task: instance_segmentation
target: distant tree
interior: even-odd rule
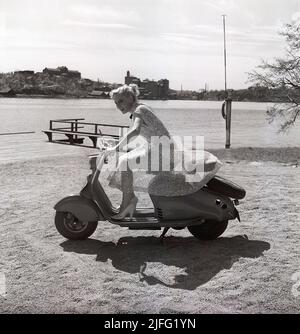
[[[290,24],[286,24],[280,35],[284,36],[287,44],[285,58],[275,58],[272,63],[264,61],[259,65],[255,71],[249,73],[249,80],[255,83],[259,86],[265,87],[277,91],[279,96],[277,97],[285,103],[278,103],[269,109],[267,113],[269,121],[272,122],[277,118],[281,118],[281,126],[280,131],[285,131],[294,125],[300,113],[300,20],[294,21]]]

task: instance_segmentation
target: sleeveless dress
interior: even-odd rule
[[[132,122],[138,117],[142,120],[140,132],[138,136],[130,141],[125,148],[126,153],[120,154],[116,170],[112,171],[108,176],[109,186],[121,190],[121,181],[122,171],[128,167],[132,171],[133,177],[133,190],[161,196],[181,196],[195,192],[203,187],[214,176],[221,166],[220,162],[216,157],[206,151],[204,156],[211,161],[215,161],[215,168],[211,171],[202,173],[200,179],[195,182],[187,182],[186,176],[194,172],[176,171],[176,158],[178,148],[176,144],[172,139],[171,135],[162,122],[155,114],[152,109],[148,106],[140,104],[132,114]],[[159,145],[160,142],[166,143],[166,146]],[[200,164],[204,162],[199,161]]]

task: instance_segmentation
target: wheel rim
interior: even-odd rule
[[[73,214],[69,213],[65,213],[64,215],[64,219],[63,220],[65,228],[72,232],[73,233],[79,233],[83,231],[87,228],[88,224],[88,222],[83,222],[77,219]]]

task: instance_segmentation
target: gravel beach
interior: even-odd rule
[[[79,192],[89,172],[88,159],[89,150],[82,149],[74,150],[69,154],[37,158],[25,158],[16,161],[0,163],[1,196],[0,207],[0,272],[2,279],[2,287],[0,293],[0,313],[300,313],[300,246],[300,203],[300,148],[247,148],[228,150],[211,150],[224,164],[219,174],[243,186],[247,191],[247,195],[240,205],[241,223],[232,220],[227,230],[218,240],[205,242],[197,240],[186,230],[179,231],[171,230],[167,235],[163,246],[158,242],[160,231],[132,231],[104,222],[99,223],[97,230],[89,240],[78,242],[67,241],[55,230],[53,205],[63,197]],[[116,202],[120,201],[120,193],[107,189],[109,196]],[[138,205],[149,204],[149,199],[143,194]]]

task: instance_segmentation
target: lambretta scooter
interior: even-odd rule
[[[79,195],[65,197],[56,204],[54,208],[56,210],[55,223],[58,232],[67,239],[76,240],[82,240],[91,236],[97,228],[98,222],[105,221],[134,230],[163,230],[160,237],[161,241],[170,228],[177,230],[188,228],[189,232],[198,239],[211,240],[218,238],[227,228],[229,220],[240,219],[239,213],[235,206],[245,197],[246,191],[239,186],[223,178],[216,176],[212,179],[202,188],[196,192],[182,196],[160,196],[149,193],[154,208],[137,208],[132,219],[126,217],[122,221],[111,218],[119,211],[112,204],[105,192],[99,180],[99,176],[102,168],[107,159],[107,153],[100,156],[90,156],[90,165],[92,172],[88,175],[86,184]],[[151,186],[155,187],[155,182],[161,182],[160,176],[154,176]]]

